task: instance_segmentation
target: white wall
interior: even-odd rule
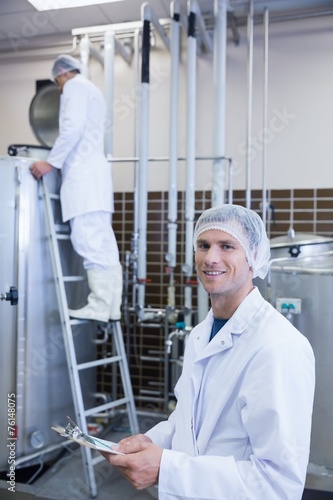
[[[271,24],[270,29],[269,52],[269,130],[263,135],[262,107],[263,97],[263,26],[255,26],[252,146],[252,189],[260,189],[262,185],[262,142],[267,141],[268,166],[267,175],[268,188],[277,189],[333,187],[332,159],[333,73],[332,55],[333,47],[332,17]],[[38,144],[29,125],[29,105],[35,93],[35,80],[49,78],[53,57],[48,60],[18,63],[1,63],[0,82],[1,129],[0,144],[0,154],[5,155],[9,144],[16,143]],[[240,46],[235,46],[230,40],[227,51],[226,154],[232,157],[235,165],[234,189],[246,189],[246,158],[245,153],[247,102],[247,53],[246,28],[240,30],[241,37]],[[130,68],[118,55],[115,68],[114,143],[114,157],[132,157],[135,153],[135,107],[141,96],[133,64]],[[150,156],[168,156],[169,116],[169,88],[170,56],[158,40],[157,48],[151,53]],[[197,156],[211,156],[213,143],[213,77],[212,54],[198,56],[197,107]],[[179,129],[179,156],[185,156],[186,149],[186,40],[183,40],[180,74]],[[132,163],[113,165],[115,191],[131,191],[134,187],[134,168]],[[168,172],[167,163],[150,163],[149,174],[149,190],[168,190]],[[197,162],[196,189],[210,189],[210,162]],[[91,79],[103,89],[103,68],[94,60],[91,65]],[[186,189],[185,162],[179,162],[179,190]]]

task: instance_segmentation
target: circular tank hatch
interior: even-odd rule
[[[45,146],[52,147],[58,135],[59,127],[58,123],[60,100],[60,96],[58,88],[54,83],[50,82],[39,89],[31,102],[29,112],[29,119],[30,125],[38,141]]]

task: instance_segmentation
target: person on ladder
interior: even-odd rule
[[[77,310],[68,310],[71,318],[94,320],[104,322],[111,320],[119,320],[121,315],[122,287],[122,268],[120,263],[118,246],[111,223],[111,215],[113,211],[113,192],[111,170],[104,153],[104,139],[106,112],[106,104],[101,91],[81,74],[81,64],[75,57],[60,54],[53,64],[52,77],[58,86],[60,92],[59,135],[46,161],[35,161],[30,168],[32,175],[38,180],[55,168],[61,170],[62,180],[60,194],[63,222],[69,221],[71,229],[71,241],[75,251],[83,258],[83,265],[86,270],[90,292],[87,305]]]

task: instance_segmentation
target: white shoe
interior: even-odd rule
[[[109,322],[109,312],[113,294],[111,288],[112,274],[110,269],[102,270],[104,269],[87,269],[88,284],[91,291],[88,297],[88,304],[82,308],[77,310],[68,309],[70,317],[78,319],[84,319],[105,322]]]

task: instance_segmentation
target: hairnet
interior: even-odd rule
[[[81,65],[80,61],[73,57],[69,55],[59,55],[55,61],[52,70],[52,78],[54,79],[60,75],[66,72],[68,72],[76,70],[80,72],[81,72]]]
[[[203,212],[196,223],[194,233],[194,247],[196,250],[196,242],[199,235],[205,231],[213,229],[224,231],[237,239],[245,251],[248,262],[253,270],[253,277],[257,276],[263,279],[267,274],[270,255],[270,243],[262,220],[258,214],[252,210],[236,205],[226,204],[221,206],[211,208]]]

